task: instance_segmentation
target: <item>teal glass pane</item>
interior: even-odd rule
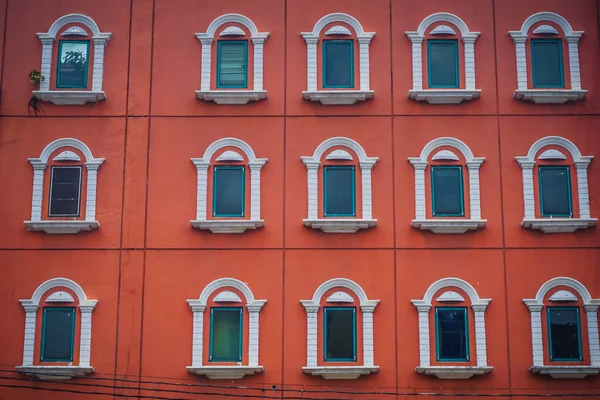
[[[75,217],[79,216],[81,187],[81,178],[82,166],[64,167],[53,166],[51,169],[51,177],[49,202],[49,216],[71,216]]]
[[[547,312],[550,347],[550,359],[553,361],[577,361],[581,360],[581,343],[580,326],[579,307],[549,307]]]
[[[458,44],[457,40],[428,40],[428,66],[429,88],[459,88]]]
[[[213,191],[213,215],[217,217],[244,217],[245,190],[245,169],[241,166],[214,166]]]
[[[353,54],[354,40],[324,40],[323,45],[323,88],[352,88],[354,85],[354,75],[353,70],[354,58]]]
[[[562,54],[562,44],[561,39],[533,39],[530,41],[532,57],[533,83],[533,88],[560,88],[564,87],[563,63]]]
[[[462,166],[431,166],[432,195],[433,201],[433,216],[464,216],[463,195]]]
[[[218,41],[217,64],[217,88],[247,88],[247,60],[248,56],[247,47],[247,41],[232,41]]]
[[[52,308],[44,308],[42,332],[41,361],[65,361],[63,362],[73,361],[74,326],[75,318],[75,308],[71,307],[67,308],[62,308],[54,307]]]
[[[354,166],[324,166],[324,200],[325,204],[324,211],[325,216],[355,216],[355,171]]]
[[[467,308],[463,307],[459,308],[441,307],[436,307],[436,328],[437,350],[437,361],[469,361],[468,342]]]
[[[570,171],[568,166],[540,166],[538,170],[539,178],[539,184],[541,196],[541,212],[542,216],[571,216],[572,212],[570,185]]]
[[[356,361],[356,331],[355,308],[351,307],[340,308],[326,307],[324,309],[324,350],[325,354],[324,357],[325,361]]]
[[[235,308],[211,308],[211,328],[210,361],[229,361],[236,362],[241,361],[242,331],[242,308],[237,307]]]
[[[90,41],[78,40],[80,41],[59,41],[57,77],[56,88],[87,88],[89,49]]]

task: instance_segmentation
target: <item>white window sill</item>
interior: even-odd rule
[[[237,90],[233,89],[231,90],[215,90],[205,91],[199,90],[195,91],[197,99],[207,101],[213,101],[217,104],[241,105],[246,104],[252,101],[259,101],[267,98],[267,94],[266,90],[259,91],[249,90]]]
[[[513,97],[519,100],[530,101],[536,104],[563,104],[570,101],[581,101],[586,97],[587,90],[550,89],[549,89],[529,89],[525,90],[515,90]]]
[[[415,228],[430,231],[437,234],[463,234],[470,230],[476,230],[485,227],[487,220],[454,219],[427,219],[423,220],[413,220],[411,225]]]
[[[588,376],[598,375],[600,371],[600,367],[596,366],[588,366],[579,365],[575,366],[531,366],[529,369],[531,373],[542,375],[547,375],[554,379],[582,379]]]
[[[90,231],[99,228],[100,225],[98,221],[93,221],[75,220],[71,221],[53,220],[48,220],[44,221],[26,221],[24,222],[28,231],[42,231],[48,234],[76,234],[83,231]]]
[[[347,90],[342,89],[338,90],[307,91],[303,91],[303,99],[317,102],[317,101],[324,105],[351,105],[360,101],[364,101],[374,97],[374,91],[370,90],[366,91],[356,90]]]
[[[377,219],[355,219],[349,218],[347,219],[304,219],[303,224],[314,229],[320,229],[326,233],[355,233],[361,229],[368,229],[377,226]]]
[[[255,367],[245,366],[206,366],[196,367],[188,366],[187,368],[188,372],[201,376],[205,376],[210,379],[241,379],[248,375],[253,375],[256,373],[261,373],[264,371],[264,367],[260,366]]]
[[[584,229],[595,226],[598,219],[594,218],[583,219],[579,218],[545,218],[541,219],[524,219],[521,225],[525,228],[542,231],[544,233],[572,233],[579,229]]]
[[[343,380],[356,379],[363,375],[370,375],[371,373],[375,373],[379,371],[379,367],[377,366],[370,367],[362,366],[332,366],[328,367],[318,366],[316,367],[303,367],[302,369],[304,373],[316,376],[320,376],[325,379],[332,380]]]
[[[104,91],[85,91],[63,90],[51,90],[47,91],[33,91],[33,95],[39,100],[52,103],[56,105],[83,105],[87,103],[96,103],[105,100],[106,98]]]
[[[481,90],[477,89],[472,90],[462,89],[428,89],[424,90],[409,90],[409,98],[418,101],[425,101],[430,104],[459,104],[465,101],[469,101],[480,97]]]
[[[228,234],[239,234],[244,232],[249,229],[255,229],[264,227],[264,220],[192,220],[190,222],[192,227],[201,230],[209,230],[213,233]]]
[[[483,375],[489,373],[494,369],[490,366],[485,367],[473,366],[430,366],[428,367],[418,367],[415,369],[417,373],[427,375],[433,375],[440,379],[469,379],[477,375]]]
[[[16,370],[21,373],[35,376],[41,380],[66,380],[91,374],[94,372],[93,367],[65,366],[17,366]]]

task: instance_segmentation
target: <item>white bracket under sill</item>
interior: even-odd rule
[[[209,230],[213,233],[236,234],[244,233],[247,229],[255,229],[264,227],[264,220],[192,220],[190,222],[192,227],[201,230]]]
[[[253,375],[256,373],[261,373],[265,370],[263,366],[258,366],[254,367],[248,366],[202,366],[198,367],[188,366],[187,368],[188,372],[201,376],[205,376],[210,379],[241,379],[248,375]]]
[[[463,234],[470,230],[476,230],[485,227],[487,220],[456,219],[426,219],[422,220],[413,220],[411,225],[415,228],[430,231],[437,234]]]
[[[579,229],[584,229],[595,226],[598,218],[544,218],[542,219],[524,219],[521,225],[525,228],[542,231],[544,233],[572,233]]]
[[[374,91],[370,90],[365,91],[357,90],[334,90],[330,91],[303,91],[302,93],[305,100],[317,101],[324,105],[351,105],[360,101],[364,101],[374,97]]]
[[[21,373],[34,376],[41,380],[53,381],[56,380],[66,380],[91,374],[94,372],[93,367],[65,366],[49,366],[46,365],[42,366],[16,366],[16,370]]]
[[[432,375],[440,379],[450,380],[461,379],[469,379],[474,376],[478,376],[490,373],[494,368],[490,366],[483,367],[477,366],[431,366],[427,367],[418,367],[414,370],[419,374]]]
[[[267,98],[267,91],[265,90],[258,91],[252,90],[212,90],[208,91],[196,90],[196,95],[197,99],[207,101],[213,101],[217,104],[241,105],[246,104],[252,101],[259,101]]]
[[[304,219],[303,224],[314,229],[320,229],[326,233],[355,233],[361,229],[368,229],[377,226],[377,219],[350,219]]]
[[[582,379],[588,376],[598,375],[600,371],[600,366],[588,366],[578,365],[576,366],[530,366],[529,371],[535,374],[542,375],[547,375],[554,379]]]
[[[304,373],[316,376],[320,376],[325,379],[332,380],[343,380],[356,379],[363,375],[370,375],[371,373],[375,373],[379,371],[379,366],[373,366],[369,367],[365,366],[331,366],[327,367],[321,366],[315,367],[303,367],[302,369]]]
[[[42,231],[49,235],[54,234],[76,234],[83,231],[90,231],[94,229],[98,229],[100,225],[98,221],[72,220],[74,221],[52,220],[47,220],[45,221],[24,221],[25,225],[28,231]]]
[[[106,96],[104,91],[95,91],[51,90],[49,91],[33,91],[33,95],[39,100],[52,103],[56,105],[83,105],[87,103],[96,103],[105,100]]]
[[[430,104],[459,104],[465,101],[469,101],[480,97],[481,90],[477,89],[468,90],[466,89],[430,89],[426,90],[409,90],[409,98],[418,101],[425,101]]]
[[[528,89],[526,90],[515,90],[513,97],[519,100],[530,101],[536,104],[563,104],[570,101],[579,101],[584,100],[588,90],[576,90],[554,89]]]

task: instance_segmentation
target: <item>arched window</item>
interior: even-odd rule
[[[25,311],[25,328],[23,361],[22,365],[16,367],[19,372],[34,375],[43,380],[55,380],[68,379],[93,373],[94,369],[90,364],[90,354],[92,330],[92,312],[97,304],[97,300],[89,300],[81,287],[74,281],[64,278],[53,278],[40,285],[34,292],[31,299],[19,300]],[[38,361],[35,356],[36,349],[40,353]],[[37,312],[42,307],[42,314]]]
[[[408,157],[409,162],[413,165],[415,173],[415,218],[412,222],[413,227],[437,233],[462,233],[484,227],[487,221],[481,218],[479,169],[486,157],[474,157],[472,152],[467,145],[458,139],[447,137],[442,137],[429,142],[423,149],[419,157]]]
[[[480,33],[470,31],[464,21],[457,16],[449,13],[441,12],[426,17],[420,24],[416,31],[405,32],[412,44],[412,60],[413,88],[409,92],[409,98],[420,101],[426,101],[431,104],[457,104],[480,97],[480,91],[475,84],[475,55],[474,44]]]
[[[89,148],[81,141],[71,138],[64,138],[53,141],[45,147],[39,158],[29,158],[28,160],[34,169],[31,220],[24,222],[29,231],[43,231],[49,234],[70,234],[97,229],[100,225],[96,219],[96,199],[97,173],[104,160],[103,158],[94,158]]]
[[[570,101],[584,100],[587,90],[582,90],[579,60],[579,52],[578,43],[584,31],[574,31],[566,19],[560,15],[550,12],[539,12],[527,18],[519,31],[510,31],[509,33],[515,43],[517,70],[517,89],[514,94],[514,98],[540,104],[560,104]],[[566,41],[567,47],[562,42]]]
[[[247,375],[263,372],[264,368],[259,365],[259,313],[267,300],[256,300],[251,290],[245,283],[233,278],[222,278],[214,281],[205,287],[198,299],[191,299],[187,301],[193,313],[193,335],[192,366],[187,367],[189,372],[206,376],[210,379],[240,379]],[[209,312],[205,313],[208,307]]]
[[[304,373],[322,377],[326,379],[355,379],[361,376],[377,372],[380,368],[374,365],[374,359],[373,312],[380,300],[369,300],[365,292],[357,283],[345,278],[335,278],[325,282],[318,287],[311,300],[300,300],[307,314],[307,365],[302,369]],[[322,305],[323,311],[319,319],[319,312]]]
[[[312,156],[306,156],[300,157],[307,168],[308,202],[308,218],[303,221],[306,226],[321,230],[326,233],[354,233],[361,229],[366,229],[376,226],[377,220],[372,217],[372,200],[371,171],[379,157],[368,157],[363,148],[354,140],[343,137],[335,137],[326,140],[319,145]]]
[[[111,37],[111,33],[101,32],[96,22],[87,16],[79,14],[70,14],[57,19],[51,26],[48,32],[37,34],[42,44],[41,71],[44,79],[40,81],[40,89],[33,91],[33,95],[40,100],[50,102],[57,105],[82,105],[89,102],[95,103],[103,100],[107,97],[102,89],[104,62],[104,49]],[[51,73],[56,68],[56,74]],[[55,51],[55,41],[57,46]]]
[[[485,321],[484,314],[491,299],[481,299],[474,288],[467,282],[458,278],[445,278],[437,281],[428,288],[423,298],[418,300],[412,300],[413,305],[417,308],[419,319],[419,331],[420,365],[415,369],[418,373],[435,376],[441,379],[466,379],[491,372],[493,367],[487,365],[487,355]],[[430,349],[436,348],[435,358],[430,353]],[[434,341],[435,346],[430,346],[430,341]],[[429,328],[434,323],[434,329]],[[429,314],[433,306],[433,313]]]
[[[369,55],[369,44],[376,33],[370,32],[365,32],[358,20],[348,14],[340,13],[333,13],[323,17],[316,23],[311,32],[305,32],[301,33],[307,44],[307,90],[303,92],[303,98],[312,101],[317,101],[325,105],[346,105],[369,99],[374,96],[374,91],[370,90]]]
[[[269,35],[269,32],[259,32],[256,26],[248,17],[238,14],[225,14],[212,21],[205,33],[195,33],[202,45],[201,89],[196,92],[196,97],[201,100],[212,101],[218,104],[246,104],[251,101],[261,100],[267,98],[267,91],[263,89],[263,50],[264,44]],[[216,46],[212,45],[217,36]]]
[[[589,375],[597,375],[600,371],[600,343],[598,333],[598,310],[600,306],[600,299],[592,299],[590,294],[584,285],[574,279],[566,277],[558,277],[545,282],[538,291],[534,299],[522,299],[530,311],[531,324],[533,364],[530,368],[531,373],[549,376],[556,379],[574,379],[583,378]]]
[[[526,228],[540,230],[545,233],[558,233],[573,232],[578,229],[584,229],[595,225],[598,219],[590,217],[589,193],[587,171],[593,156],[582,156],[576,145],[567,139],[556,136],[549,136],[538,140],[531,147],[526,156],[514,157],[522,169],[524,205],[524,218],[521,225]]]

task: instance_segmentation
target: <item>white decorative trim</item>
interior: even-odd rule
[[[475,78],[475,57],[474,44],[480,33],[478,32],[471,32],[464,21],[456,15],[444,12],[440,12],[428,16],[422,21],[416,31],[407,31],[406,34],[412,44],[412,66],[413,86],[409,93],[409,98],[421,101],[426,101],[431,104],[458,104],[462,102],[478,98],[480,94],[480,90],[476,89]],[[464,45],[464,54],[465,74],[464,79],[465,85],[465,89],[450,89],[446,90],[434,89],[423,89],[423,77],[425,68],[422,59],[422,46],[425,39],[425,34],[429,26],[439,22],[447,22],[453,25],[459,29]],[[444,29],[440,26],[436,28],[432,31],[433,35],[436,29]]]
[[[463,234],[471,230],[476,230],[485,227],[487,220],[459,219],[445,219],[437,218],[435,219],[415,219],[411,222],[411,226],[418,229],[438,234]]]
[[[549,297],[549,301],[556,302],[569,302],[576,301],[579,299],[572,292],[565,290],[559,290]]]
[[[81,158],[75,152],[68,150],[62,152],[55,157],[54,156],[53,161],[81,161]]]
[[[60,35],[63,36],[88,36],[88,33],[82,28],[78,26],[72,26],[66,30]]]
[[[56,20],[51,26],[47,33],[38,33],[37,35],[42,44],[41,73],[44,77],[40,82],[39,90],[33,91],[33,95],[38,99],[42,101],[47,101],[57,105],[82,105],[89,102],[96,102],[104,100],[106,97],[102,89],[103,83],[104,57],[104,50],[112,35],[111,33],[101,32],[97,24],[90,17],[80,14],[68,14]],[[92,83],[90,90],[75,91],[67,90],[63,91],[59,89],[53,90],[50,89],[52,76],[52,58],[53,48],[57,33],[64,26],[73,23],[77,23],[86,26],[92,33],[93,50]],[[73,27],[66,30],[65,34],[75,28],[83,29],[79,27]]]
[[[326,379],[355,379],[362,375],[367,375],[378,371],[379,367],[374,365],[374,355],[373,312],[380,300],[369,300],[364,290],[356,282],[343,278],[334,278],[323,283],[316,289],[311,300],[300,300],[307,314],[307,362],[302,372],[309,374],[321,376]],[[345,367],[319,365],[317,354],[318,328],[317,315],[319,311],[322,297],[330,290],[337,287],[344,288],[354,293],[358,300],[362,315],[363,325],[362,329],[363,365],[357,365]]]
[[[326,302],[331,303],[353,303],[354,299],[347,293],[342,291],[338,291],[336,292],[335,292],[326,299]]]
[[[536,104],[563,104],[572,101],[579,101],[584,99],[588,90],[550,89],[517,89],[514,93],[513,98],[520,100],[530,101]]]
[[[453,152],[449,150],[441,150],[432,156],[432,161],[436,161],[438,160],[443,161],[447,160],[452,161],[459,161],[459,157]]]
[[[241,298],[234,292],[230,291],[223,291],[216,295],[213,301],[216,302],[234,302],[232,303],[242,302]]]
[[[455,35],[456,31],[449,26],[447,25],[440,25],[436,27],[429,33],[432,35]]]
[[[264,227],[264,220],[192,220],[190,222],[192,227],[201,230],[208,230],[213,233],[218,234],[238,234],[243,233],[248,230],[253,230]]]
[[[551,149],[543,152],[538,158],[538,159],[551,160],[566,160],[566,155],[561,152],[557,150],[553,149]]]
[[[71,294],[65,291],[57,291],[48,296],[46,300],[46,303],[66,303],[73,302],[75,301]]]
[[[559,33],[555,28],[550,25],[545,24],[539,26],[533,30],[533,34],[542,35],[558,35]]]
[[[536,141],[530,148],[527,155],[515,157],[522,170],[524,205],[524,218],[521,225],[526,228],[537,229],[545,233],[558,233],[573,232],[578,229],[585,229],[596,224],[598,218],[591,218],[590,214],[588,181],[587,170],[594,156],[583,156],[575,144],[566,138],[555,136],[547,136]],[[577,179],[577,189],[579,204],[579,218],[537,218],[535,205],[538,200],[534,193],[533,169],[536,163],[536,156],[539,151],[546,146],[560,146],[571,154],[576,171]]]
[[[348,36],[353,35],[351,31],[345,27],[341,25],[335,25],[326,31],[325,34],[326,36],[333,35],[344,35]]]
[[[594,366],[583,366],[579,365],[571,366],[563,366],[554,365],[550,366],[530,366],[529,371],[535,374],[549,376],[554,379],[582,379],[588,376],[594,376],[600,374],[600,367]]]
[[[325,233],[355,233],[362,229],[367,229],[375,227],[377,224],[377,219],[372,219],[368,220],[364,219],[345,219],[330,218],[326,219],[304,219],[303,224],[314,229],[319,229]]]
[[[263,88],[264,43],[270,34],[267,32],[259,32],[254,22],[244,15],[238,14],[225,14],[218,17],[210,23],[205,33],[196,33],[195,35],[201,43],[202,47],[201,82],[201,89],[196,91],[196,98],[207,101],[213,101],[218,104],[246,104],[251,101],[257,101],[267,98],[267,92]],[[227,23],[235,23],[243,26],[249,31],[252,44],[254,47],[252,89],[245,89],[211,90],[211,74],[212,46],[215,34],[219,27]],[[222,34],[234,27],[229,27],[225,29]]]
[[[339,150],[335,150],[328,154],[325,158],[325,160],[345,160],[352,161],[353,157],[347,151],[338,149]]]
[[[450,380],[469,379],[473,377],[483,375],[492,372],[493,367],[465,366],[430,366],[426,367],[415,367],[415,372],[426,375],[432,375],[440,379]]]
[[[36,376],[39,380],[49,381],[66,380],[91,374],[95,371],[93,367],[66,366],[68,365],[57,366],[49,365],[25,366],[15,366],[16,371],[27,375]]]
[[[455,291],[450,290],[445,292],[436,299],[437,302],[462,302],[466,300],[460,295],[460,294]]]
[[[242,156],[237,152],[231,150],[227,150],[217,157],[215,161],[228,162],[243,162],[244,160]]]
[[[226,36],[244,36],[245,32],[240,28],[236,26],[229,26],[221,32],[219,36],[223,37]]]
[[[308,100],[321,102],[324,105],[347,105],[372,98],[374,95],[374,91],[370,90],[370,64],[369,49],[370,43],[375,34],[374,32],[365,32],[360,22],[349,14],[341,13],[332,13],[321,18],[314,26],[312,32],[302,32],[301,34],[307,45],[307,90],[303,92],[303,98]],[[326,26],[335,22],[339,22],[349,25],[355,32],[359,48],[359,90],[352,89],[348,90],[343,89],[335,90],[318,90],[318,78],[319,72],[317,66],[317,46],[322,29]],[[326,32],[329,32],[335,28],[335,26]]]
[[[104,158],[94,158],[89,147],[79,140],[72,138],[62,138],[54,141],[47,145],[43,150],[39,158],[27,158],[34,170],[31,220],[24,222],[28,230],[35,231],[43,231],[49,234],[71,234],[99,228],[99,224],[96,220],[96,208],[97,174],[99,168],[104,161]],[[84,216],[84,220],[42,220],[42,205],[44,194],[44,170],[46,169],[50,155],[55,151],[64,147],[73,147],[79,150],[85,157],[85,166],[87,170],[87,183],[86,200]]]
[[[260,366],[253,367],[247,366],[204,366],[198,367],[188,366],[187,368],[188,372],[201,376],[205,376],[209,379],[219,380],[220,379],[235,380],[244,378],[246,376],[251,376],[256,373],[260,373],[264,371],[264,367]]]

